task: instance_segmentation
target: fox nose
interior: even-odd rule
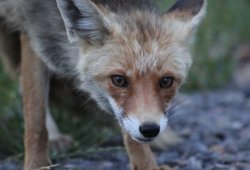
[[[142,124],[139,128],[139,130],[143,136],[147,138],[151,138],[156,137],[159,133],[160,129],[159,125],[158,125],[154,123],[146,123]]]

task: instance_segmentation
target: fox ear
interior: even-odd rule
[[[108,33],[109,32],[105,25],[104,20],[104,15],[101,11],[94,3],[89,0],[56,0],[65,25],[69,41],[72,43],[80,40],[86,41],[91,44],[101,43],[103,42],[105,37]]]
[[[207,0],[177,0],[177,2],[168,10],[167,15],[171,15],[172,17],[176,19],[181,20],[184,22],[186,22],[194,26],[198,25],[205,15],[206,12]]]
[[[176,37],[179,37],[180,40],[191,42],[193,36],[192,36],[196,29],[199,24],[204,17],[206,13],[207,0],[177,0],[177,2],[162,16],[167,23],[171,23],[172,25],[173,32],[176,33]]]

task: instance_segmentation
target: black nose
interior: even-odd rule
[[[139,129],[142,135],[147,138],[151,138],[156,137],[159,133],[160,129],[159,125],[158,125],[154,123],[145,123],[139,127]]]

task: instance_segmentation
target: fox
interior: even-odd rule
[[[157,163],[149,144],[162,134],[167,129],[169,112],[174,97],[186,79],[192,63],[191,49],[197,28],[204,17],[206,13],[207,0],[177,0],[170,9],[165,12],[161,13],[156,2],[152,0],[47,0],[43,1],[37,0],[1,0],[0,5],[0,32],[4,30],[6,34],[0,33],[2,39],[0,44],[5,47],[8,42],[8,50],[1,53],[12,55],[19,55],[22,61],[13,61],[15,65],[20,62],[21,82],[25,126],[24,143],[25,147],[24,170],[32,170],[46,167],[50,169],[51,163],[48,150],[49,146],[48,142],[51,135],[50,129],[54,130],[54,134],[60,135],[54,121],[49,112],[49,90],[51,77],[56,76],[74,80],[75,88],[89,94],[90,96],[103,111],[113,115],[121,128],[125,147],[129,157],[131,170],[168,170],[172,168],[166,165],[160,166]],[[62,139],[70,141],[67,136]]]

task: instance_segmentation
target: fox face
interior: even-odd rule
[[[103,109],[115,115],[116,118],[124,131],[130,134],[132,138],[140,142],[147,142],[152,140],[165,130],[168,120],[167,118],[172,99],[185,79],[192,62],[190,51],[195,30],[205,13],[206,1],[202,0],[178,0],[168,12],[161,15],[150,8],[132,7],[128,9],[117,9],[113,10],[108,4],[86,0],[57,0],[58,6],[61,12],[66,28],[70,42],[75,43],[79,48],[79,60],[77,66],[80,89],[89,92],[92,97],[99,105]],[[142,0],[143,4],[147,2]]]

